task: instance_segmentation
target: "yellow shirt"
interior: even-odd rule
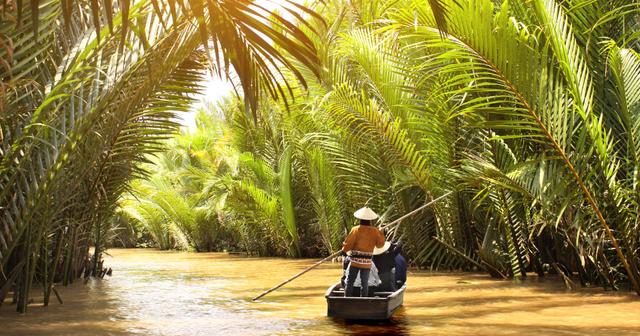
[[[380,248],[384,246],[385,238],[382,232],[377,227],[366,225],[358,225],[353,227],[343,244],[342,250],[345,252],[352,251],[351,260],[351,265],[360,268],[371,268],[371,257],[375,246],[376,247]]]

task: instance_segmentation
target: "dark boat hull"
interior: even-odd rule
[[[406,285],[394,292],[384,292],[374,293],[375,297],[345,297],[340,295],[340,283],[330,286],[325,296],[327,301],[327,315],[330,317],[359,320],[382,320],[389,319],[393,314],[403,303],[403,298]]]

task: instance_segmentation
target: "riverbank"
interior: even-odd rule
[[[16,314],[13,306],[3,305],[0,309],[0,334],[15,335],[217,335],[326,335],[384,333],[415,335],[598,335],[606,334],[633,335],[640,333],[640,299],[631,293],[606,292],[598,288],[567,291],[559,279],[531,279],[521,282],[495,280],[484,274],[433,273],[413,270],[409,275],[405,304],[388,324],[366,325],[346,323],[327,318],[324,292],[330,283],[337,281],[340,275],[339,264],[323,265],[255,303],[250,298],[311,264],[312,260],[246,257],[219,253],[195,253],[141,249],[113,249],[105,259],[105,264],[114,269],[113,276],[100,280],[91,280],[85,285],[80,281],[67,288],[59,287],[64,304],[53,301],[48,308],[42,307],[36,295],[27,315]]]

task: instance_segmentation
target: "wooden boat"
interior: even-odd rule
[[[389,319],[393,314],[403,303],[404,292],[406,288],[406,284],[394,292],[374,292],[372,297],[344,297],[344,291],[341,287],[340,282],[331,286],[327,291],[325,295],[327,302],[327,315],[330,317],[359,320],[382,320]]]

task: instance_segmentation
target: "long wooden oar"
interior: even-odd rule
[[[297,278],[307,272],[323,263],[339,255],[341,251],[337,251],[331,255],[317,262],[311,266],[308,267],[287,280],[272,288],[255,297],[252,299],[253,301],[257,300],[266,295],[276,290],[281,287]]]
[[[336,252],[325,258],[308,267],[285,281],[270,289],[253,298],[252,300],[255,301],[268,294],[276,290],[311,270],[315,268],[321,264],[331,259],[340,255],[341,251],[336,251]],[[389,226],[395,224],[425,208],[439,200],[450,195],[453,192],[449,192],[445,194],[418,208],[410,212],[386,225]]]

